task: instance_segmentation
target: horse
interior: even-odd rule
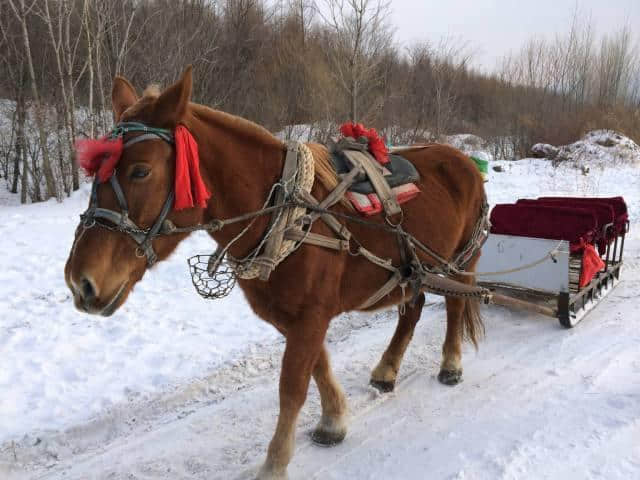
[[[261,209],[274,183],[280,179],[288,146],[256,123],[190,101],[193,81],[189,66],[178,81],[163,91],[148,89],[140,97],[130,82],[117,75],[112,84],[112,105],[115,122],[133,122],[170,131],[185,126],[198,146],[200,178],[211,195],[205,205],[177,210],[165,209],[176,175],[176,147],[158,137],[136,142],[123,151],[114,174],[118,184],[102,183],[92,197],[96,204],[111,211],[123,209],[122,199],[126,199],[127,217],[137,225],[149,229],[164,209],[167,218],[179,228],[200,225],[214,219],[226,219]],[[320,394],[322,415],[312,435],[319,444],[332,445],[343,441],[347,430],[347,406],[342,388],[334,377],[324,340],[330,321],[341,313],[360,309],[364,301],[389,279],[389,272],[349,251],[337,251],[305,243],[275,268],[267,280],[238,278],[239,285],[255,314],[275,327],[286,339],[279,383],[279,416],[267,455],[256,477],[260,479],[284,479],[294,451],[296,422],[313,376]],[[416,183],[422,194],[403,205],[403,228],[448,259],[467,245],[486,201],[483,180],[477,168],[465,154],[450,146],[434,144],[429,148],[409,150],[402,154],[416,166],[421,179]],[[132,236],[113,228],[88,228],[80,224],[65,269],[65,279],[79,310],[93,314],[109,315],[118,310],[151,265]],[[413,294],[397,288],[365,311],[398,306],[399,313],[396,331],[370,376],[370,383],[384,393],[393,390],[404,353],[411,339],[425,301],[424,293]],[[465,337],[475,344],[484,331],[476,299],[445,297],[447,325],[438,380],[448,386],[462,381],[461,345]],[[223,246],[236,239],[228,253],[240,259],[257,246],[269,225],[269,214],[209,232],[217,244]],[[349,228],[357,242],[397,265],[402,260],[396,236],[355,221]],[[340,182],[325,146],[308,142],[316,172],[311,194],[321,200]],[[166,259],[189,233],[185,231],[154,237],[150,243],[158,262]],[[331,230],[324,222],[315,221],[311,232],[331,236]],[[455,280],[470,285],[474,283],[471,275],[454,275]],[[349,213],[348,205],[338,203],[331,207],[334,212]],[[465,270],[473,272],[480,253],[476,252]],[[423,262],[434,261],[427,254],[418,253]],[[369,221],[384,225],[384,218],[375,217]]]

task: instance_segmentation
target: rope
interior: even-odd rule
[[[555,248],[550,251],[545,255],[539,259],[521,266],[506,270],[501,271],[487,272],[463,272],[457,273],[458,275],[469,276],[495,276],[518,272],[532,268],[540,264],[545,262],[549,258],[555,263],[556,261],[555,256],[562,251],[560,249],[563,241],[562,240],[558,242]]]
[[[255,279],[261,274],[261,265],[266,265],[272,270],[304,242],[284,239],[277,254],[272,258],[261,257],[260,253],[267,241],[273,233],[279,219],[284,215],[288,215],[286,229],[293,228],[300,228],[295,222],[307,214],[307,209],[294,201],[281,206],[269,229],[265,234],[255,249],[243,259],[236,259],[227,254],[229,262],[235,270],[238,277],[245,279]],[[299,143],[297,173],[291,179],[292,184],[277,183],[273,186],[281,188],[286,192],[291,192],[299,190],[309,193],[315,181],[315,172],[313,155],[305,144]],[[263,208],[265,210],[275,190],[273,188]],[[234,241],[245,233],[251,223]],[[225,253],[228,249],[228,243]]]
[[[465,264],[472,257],[468,254],[481,245],[480,241],[488,224],[486,219],[488,206],[484,206],[479,221],[475,227],[468,245],[456,256],[453,262],[449,261],[409,233],[394,226],[382,223],[375,223],[357,216],[320,207],[300,199],[300,191],[309,193],[313,185],[315,176],[313,155],[306,145],[300,143],[299,148],[299,157],[294,186],[278,182],[273,186],[263,206],[260,210],[223,220],[216,219],[206,224],[183,227],[169,226],[162,233],[189,233],[201,230],[210,231],[218,231],[231,224],[252,220],[245,228],[224,247],[219,258],[223,257],[231,246],[249,230],[257,218],[269,214],[276,213],[276,217],[256,248],[244,258],[236,259],[226,255],[240,278],[249,279],[256,278],[259,274],[259,265],[268,261],[272,269],[304,243],[304,239],[300,240],[283,240],[278,254],[271,260],[259,256],[266,241],[274,232],[276,221],[288,210],[292,210],[285,230],[301,228],[299,220],[306,215],[308,211],[324,214],[368,227],[399,235],[409,241],[440,264],[436,268],[428,269],[431,273],[466,276],[495,276],[518,272],[535,267],[550,258],[555,261],[555,255],[559,253],[562,242],[538,260],[510,269],[491,272],[467,272],[459,267],[460,263]],[[285,192],[294,192],[293,199],[277,206],[268,207],[277,188],[283,188]],[[372,261],[372,257],[379,258],[369,251],[365,256],[360,249],[359,254]],[[306,229],[305,234],[309,233],[311,229]],[[383,263],[388,262],[380,258]]]

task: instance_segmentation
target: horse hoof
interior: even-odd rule
[[[372,378],[370,381],[370,385],[377,389],[379,392],[384,393],[388,393],[393,391],[395,386],[395,382],[374,380]]]
[[[311,438],[313,442],[319,445],[324,446],[333,446],[338,444],[342,442],[346,435],[346,429],[334,431],[325,430],[321,428],[318,428],[311,433]]]
[[[462,372],[461,368],[456,370],[441,370],[438,375],[438,379],[440,383],[451,386],[456,385],[462,382]]]

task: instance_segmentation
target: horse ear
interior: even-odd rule
[[[119,76],[116,76],[113,81],[112,90],[112,105],[115,123],[118,123],[123,112],[132,105],[136,103],[138,99],[138,96],[135,89],[129,81],[123,77]]]
[[[184,72],[180,80],[165,90],[156,101],[155,114],[157,121],[163,124],[177,125],[185,113],[191,97],[192,87],[192,67],[190,64]]]

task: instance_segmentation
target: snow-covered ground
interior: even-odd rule
[[[185,240],[174,256],[145,277],[121,311],[106,319],[76,313],[63,279],[63,267],[80,211],[87,205],[87,188],[63,203],[0,206],[0,478],[67,479],[209,479],[250,478],[263,459],[277,417],[277,380],[283,343],[274,330],[252,314],[238,289],[224,301],[208,302],[199,298],[190,284],[185,257],[215,248],[204,235]],[[632,227],[626,243],[623,282],[575,329],[565,330],[554,320],[495,307],[483,310],[488,334],[477,353],[467,345],[464,356],[465,382],[452,389],[436,381],[446,315],[440,297],[430,297],[400,373],[395,393],[381,395],[367,385],[369,374],[389,340],[395,326],[395,312],[345,314],[333,321],[328,340],[336,373],[348,396],[352,420],[345,443],[330,449],[317,447],[307,438],[321,411],[314,385],[300,419],[295,456],[289,470],[291,478],[344,479],[523,479],[640,479],[640,275],[640,167],[596,162],[587,175],[567,163],[554,168],[548,160],[529,160],[490,163],[503,165],[504,173],[491,172],[487,189],[492,204],[545,194],[624,195],[630,208]]]
[[[633,164],[638,165],[640,161],[640,147],[631,139],[619,133],[609,130],[595,130],[587,133],[579,140],[571,144],[558,147],[547,144],[535,144],[532,148],[532,154],[558,162],[569,161],[577,166],[586,166],[590,167],[594,165],[615,166],[622,164]]]

